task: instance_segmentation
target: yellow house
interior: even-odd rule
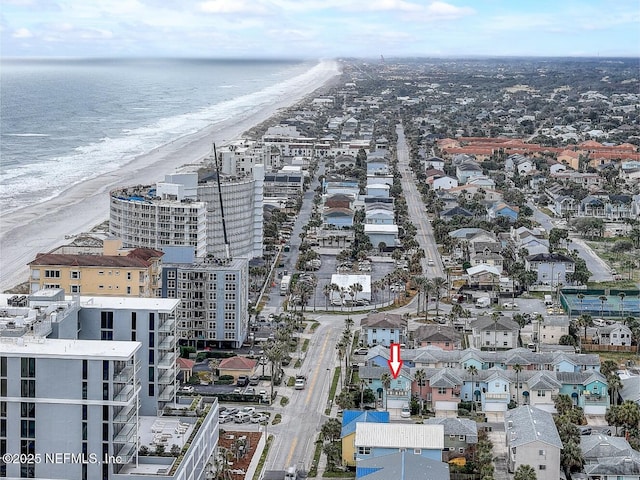
[[[371,410],[366,411],[356,410],[346,410],[343,412],[341,433],[342,455],[342,459],[343,465],[352,467],[356,465],[355,458],[355,446],[356,424],[364,422],[373,423],[389,423],[389,412],[385,411],[384,412]]]
[[[30,289],[32,293],[44,288],[63,288],[68,294],[138,297],[156,297],[160,286],[161,258],[165,253],[154,249],[139,248],[128,251],[125,255],[99,255],[40,253],[36,255],[36,259],[29,263],[30,269]]]

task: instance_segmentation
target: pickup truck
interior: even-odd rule
[[[297,375],[295,380],[294,389],[299,390],[301,390],[305,388],[306,382],[306,376],[301,375]]]

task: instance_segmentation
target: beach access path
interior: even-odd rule
[[[340,73],[337,62],[325,61],[326,67],[320,70],[316,76],[294,90],[282,95],[270,105],[249,115],[212,125],[194,134],[177,139],[137,158],[115,171],[89,179],[71,187],[52,199],[5,214],[0,211],[0,290],[4,291],[28,280],[28,264],[40,252],[48,252],[65,241],[65,236],[76,235],[88,231],[109,218],[109,191],[119,186],[155,183],[181,165],[199,162],[211,153],[213,143],[222,145],[240,137],[244,132],[276,115],[280,110],[291,107],[328,82]]]

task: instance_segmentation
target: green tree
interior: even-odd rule
[[[516,470],[514,476],[514,480],[536,480],[537,478],[536,473],[533,467],[529,465],[520,465]]]
[[[384,391],[384,399],[385,411],[387,410],[388,404],[387,400],[388,396],[388,391],[390,388],[392,379],[390,375],[390,374],[385,372],[381,375],[380,380],[382,384]]]
[[[424,369],[417,369],[414,374],[414,378],[419,388],[420,396],[420,410],[422,413],[424,398],[422,389],[425,385],[426,379],[426,373]]]
[[[565,394],[559,394],[554,400],[554,405],[559,416],[567,414],[573,407],[573,403],[569,395]]]
[[[332,442],[336,441],[340,439],[342,425],[339,419],[331,418],[323,424],[321,428],[320,435],[323,440],[327,442]]]

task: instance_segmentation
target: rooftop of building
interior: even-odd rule
[[[552,416],[549,412],[544,411],[537,408],[526,405],[510,410],[505,413],[505,420],[507,436],[507,442],[510,447],[515,447],[528,444],[534,442],[541,442],[562,449],[562,444]]]
[[[141,342],[86,340],[64,339],[54,339],[38,337],[24,336],[20,337],[0,337],[0,348],[5,356],[31,356],[41,358],[80,358],[112,360],[127,360],[141,347]]]
[[[90,296],[80,296],[80,306],[83,308],[98,308],[120,310],[152,310],[161,313],[171,313],[180,305],[180,299],[150,298],[124,297]],[[71,297],[66,298],[71,299]]]
[[[357,423],[356,427],[355,446],[368,446],[382,448],[402,448],[425,449],[433,449],[442,450],[444,447],[444,427],[440,425],[408,424],[374,423]]]

